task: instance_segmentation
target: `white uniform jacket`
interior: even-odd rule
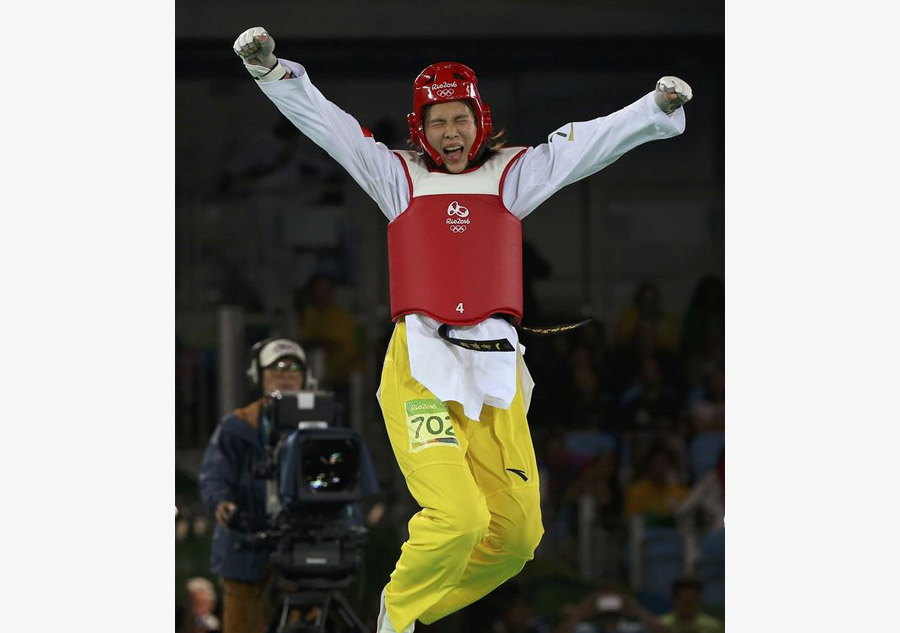
[[[685,117],[683,107],[668,116],[658,108],[651,93],[612,114],[588,121],[567,123],[549,136],[549,142],[528,149],[509,169],[502,191],[503,204],[517,217],[523,219],[558,190],[602,169],[636,146],[649,141],[676,136],[685,130]],[[488,319],[474,326],[450,328],[450,335],[479,340],[506,338],[519,350],[515,353],[487,353],[468,350],[447,343],[436,334],[439,323],[423,315],[406,315],[410,364],[413,377],[443,401],[453,400],[462,404],[467,417],[478,421],[483,404],[505,409],[510,406],[516,391],[516,375],[520,376],[527,410],[533,383],[522,358],[524,348],[519,344],[516,329],[503,319]],[[259,84],[263,92],[294,125],[338,162],[376,203],[390,222],[404,212],[410,201],[409,185],[399,157],[384,145],[363,134],[356,119],[325,98],[311,82],[303,66],[281,58],[280,63],[290,70],[294,78]]]

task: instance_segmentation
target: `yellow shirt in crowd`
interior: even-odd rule
[[[699,613],[693,620],[685,622],[676,620],[673,613],[663,615],[659,618],[659,622],[669,627],[676,633],[724,633],[724,626],[722,622],[714,617]]]
[[[352,315],[346,310],[338,306],[331,306],[323,308],[315,306],[308,306],[301,315],[299,326],[300,342],[309,348],[320,346],[326,348],[326,376],[320,377],[327,381],[340,383],[346,380],[351,372],[362,368],[361,357],[356,338],[355,326]]]
[[[629,485],[626,491],[626,497],[625,512],[628,517],[644,514],[663,515],[674,515],[677,509],[688,493],[687,488],[679,484],[671,483],[661,488],[658,487],[646,479],[641,479]]]

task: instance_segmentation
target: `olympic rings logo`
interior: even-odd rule
[[[436,96],[444,98],[448,98],[454,95],[455,90],[450,88],[443,88],[445,89],[436,90],[435,93]]]
[[[450,226],[450,230],[457,234],[465,232],[467,227],[464,225],[453,225],[455,226]]]

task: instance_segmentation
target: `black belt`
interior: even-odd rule
[[[438,330],[439,335],[447,342],[469,350],[488,352],[507,352],[516,350],[507,339],[481,340],[454,338],[448,337],[448,324],[441,324]],[[577,323],[551,326],[534,327],[518,326],[518,330],[537,335],[551,335],[574,330],[590,322],[593,319],[586,319]],[[496,315],[495,318],[505,318],[500,315]]]

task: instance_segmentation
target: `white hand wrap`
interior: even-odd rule
[[[655,102],[663,112],[670,114],[692,99],[692,89],[686,82],[677,77],[671,76],[664,76],[657,82],[656,91],[654,95]],[[678,98],[670,100],[668,94],[675,94]]]
[[[274,55],[275,41],[263,27],[253,27],[243,32],[235,41],[233,47],[234,52],[242,59],[248,72],[260,82],[278,81],[289,72],[278,61]]]

